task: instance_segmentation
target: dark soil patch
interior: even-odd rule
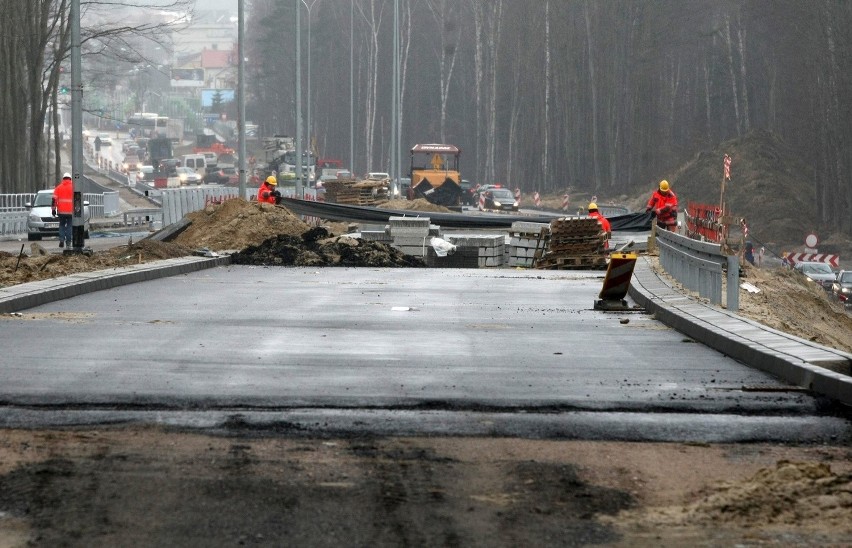
[[[323,227],[314,227],[299,236],[284,233],[270,238],[257,245],[250,246],[232,255],[232,264],[270,266],[331,266],[354,267],[360,266],[375,267],[425,267],[422,258],[406,255],[397,249],[379,242],[371,242],[344,236],[334,237]]]

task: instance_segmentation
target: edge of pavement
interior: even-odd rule
[[[184,274],[231,263],[230,254],[216,257],[191,256],[154,261],[147,263],[112,269],[78,273],[60,277],[0,288],[0,313],[12,313],[52,302],[118,286]]]
[[[745,364],[773,375],[787,382],[852,406],[852,376],[842,374],[826,368],[832,366],[852,370],[852,354],[818,344],[781,332],[718,307],[705,304],[677,289],[653,271],[646,256],[640,256],[637,260],[629,290],[630,296],[657,319],[676,330],[712,348]]]

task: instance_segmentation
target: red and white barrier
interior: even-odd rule
[[[541,205],[541,199],[539,194],[540,193],[536,191],[533,196],[533,200],[536,207],[540,207]]]
[[[521,192],[520,188],[516,188],[514,192],[514,197],[517,202],[519,207],[521,204]]]
[[[788,261],[792,265],[801,262],[819,262],[826,263],[835,268],[839,268],[839,255],[827,254],[794,253],[790,253],[786,256]]]
[[[485,208],[485,198],[484,193],[480,193],[479,198],[479,208],[480,210],[484,210]]]
[[[563,211],[567,211],[569,206],[569,196],[570,195],[566,194],[563,196],[562,205],[562,209]]]

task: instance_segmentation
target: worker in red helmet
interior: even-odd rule
[[[259,188],[257,196],[257,201],[263,203],[277,204],[280,201],[281,195],[277,188],[277,180],[274,175],[270,175]]]
[[[70,248],[72,244],[73,191],[73,187],[72,178],[70,173],[65,173],[60,183],[54,188],[52,204],[52,213],[54,217],[58,216],[59,230],[59,247],[61,248],[66,246]]]
[[[668,181],[664,180],[659,183],[659,188],[652,195],[647,203],[646,212],[652,213],[656,218],[657,226],[666,230],[675,231],[677,226],[678,200]]]

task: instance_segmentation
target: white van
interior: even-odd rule
[[[182,166],[192,169],[202,177],[206,174],[206,157],[202,154],[182,155]]]

